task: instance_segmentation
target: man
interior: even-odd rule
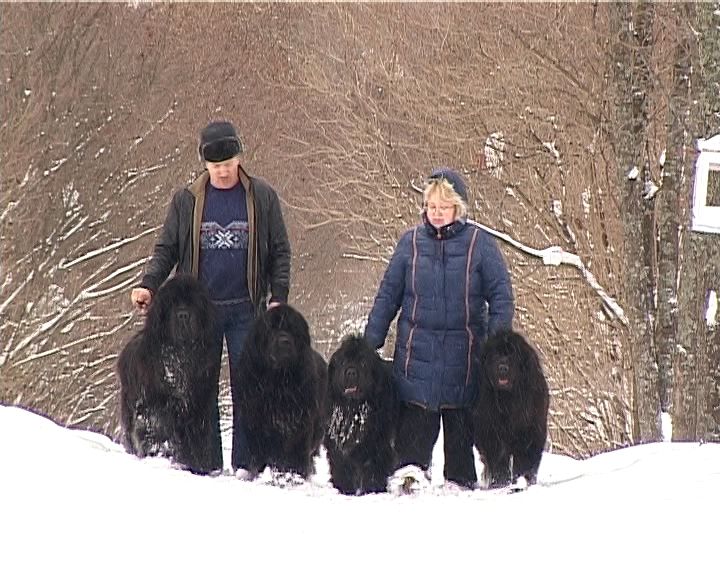
[[[249,326],[256,315],[268,307],[287,301],[289,291],[291,250],[277,193],[266,181],[247,174],[241,165],[240,158],[243,148],[234,126],[228,121],[214,121],[207,125],[200,134],[199,155],[206,169],[192,184],[175,192],[162,229],[140,285],[132,290],[131,297],[134,306],[144,313],[154,294],[171,272],[193,274],[207,287],[218,312],[218,355],[225,340],[230,365],[237,363]],[[235,469],[246,468],[247,456],[246,439],[233,430],[232,464]],[[223,467],[221,453],[218,468]],[[234,420],[236,430],[238,418],[236,413]],[[231,382],[232,389],[236,389],[236,383]],[[220,435],[218,416],[217,435]]]

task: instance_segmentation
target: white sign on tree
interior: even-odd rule
[[[708,186],[711,181],[713,185],[712,189],[717,195],[720,188],[720,140],[720,133],[708,139],[698,139],[698,156],[696,162],[693,196],[692,229],[694,231],[720,234],[720,199],[715,198],[714,203],[708,203]]]

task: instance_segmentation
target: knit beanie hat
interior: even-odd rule
[[[201,132],[200,136],[199,153],[201,159],[208,162],[221,162],[239,155],[243,150],[242,144],[232,123],[225,121],[213,121],[206,126]]]
[[[443,167],[433,169],[429,177],[429,180],[439,180],[443,179],[449,182],[453,186],[454,190],[467,204],[468,200],[468,196],[465,182],[461,175],[456,171],[450,168]]]

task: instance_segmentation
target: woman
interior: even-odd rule
[[[372,346],[379,348],[383,345],[390,325],[400,309],[394,357],[394,378],[401,404],[396,443],[400,475],[408,474],[408,481],[421,481],[416,466],[427,476],[434,445],[438,437],[441,420],[444,434],[444,479],[472,489],[477,481],[468,408],[475,396],[473,357],[488,334],[511,326],[514,313],[512,285],[503,257],[493,237],[467,219],[467,191],[462,177],[454,170],[441,168],[433,171],[423,194],[422,224],[402,234],[381,283],[364,334]]]

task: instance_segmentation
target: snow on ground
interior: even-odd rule
[[[513,574],[711,574],[717,571],[717,519],[720,515],[720,445],[668,442],[625,448],[582,461],[546,453],[540,470],[539,484],[522,493],[511,495],[453,489],[441,485],[441,451],[436,450],[433,484],[426,492],[405,497],[388,494],[353,497],[339,495],[328,482],[327,461],[318,458],[318,473],[306,484],[281,488],[267,483],[267,474],[254,482],[240,481],[227,472],[219,477],[200,477],[174,468],[162,458],[139,460],[102,435],[63,428],[48,419],[18,407],[0,406],[0,454],[2,469],[0,512],[0,573],[11,575],[38,574],[245,574],[385,574],[410,571],[420,574],[494,573]]]

